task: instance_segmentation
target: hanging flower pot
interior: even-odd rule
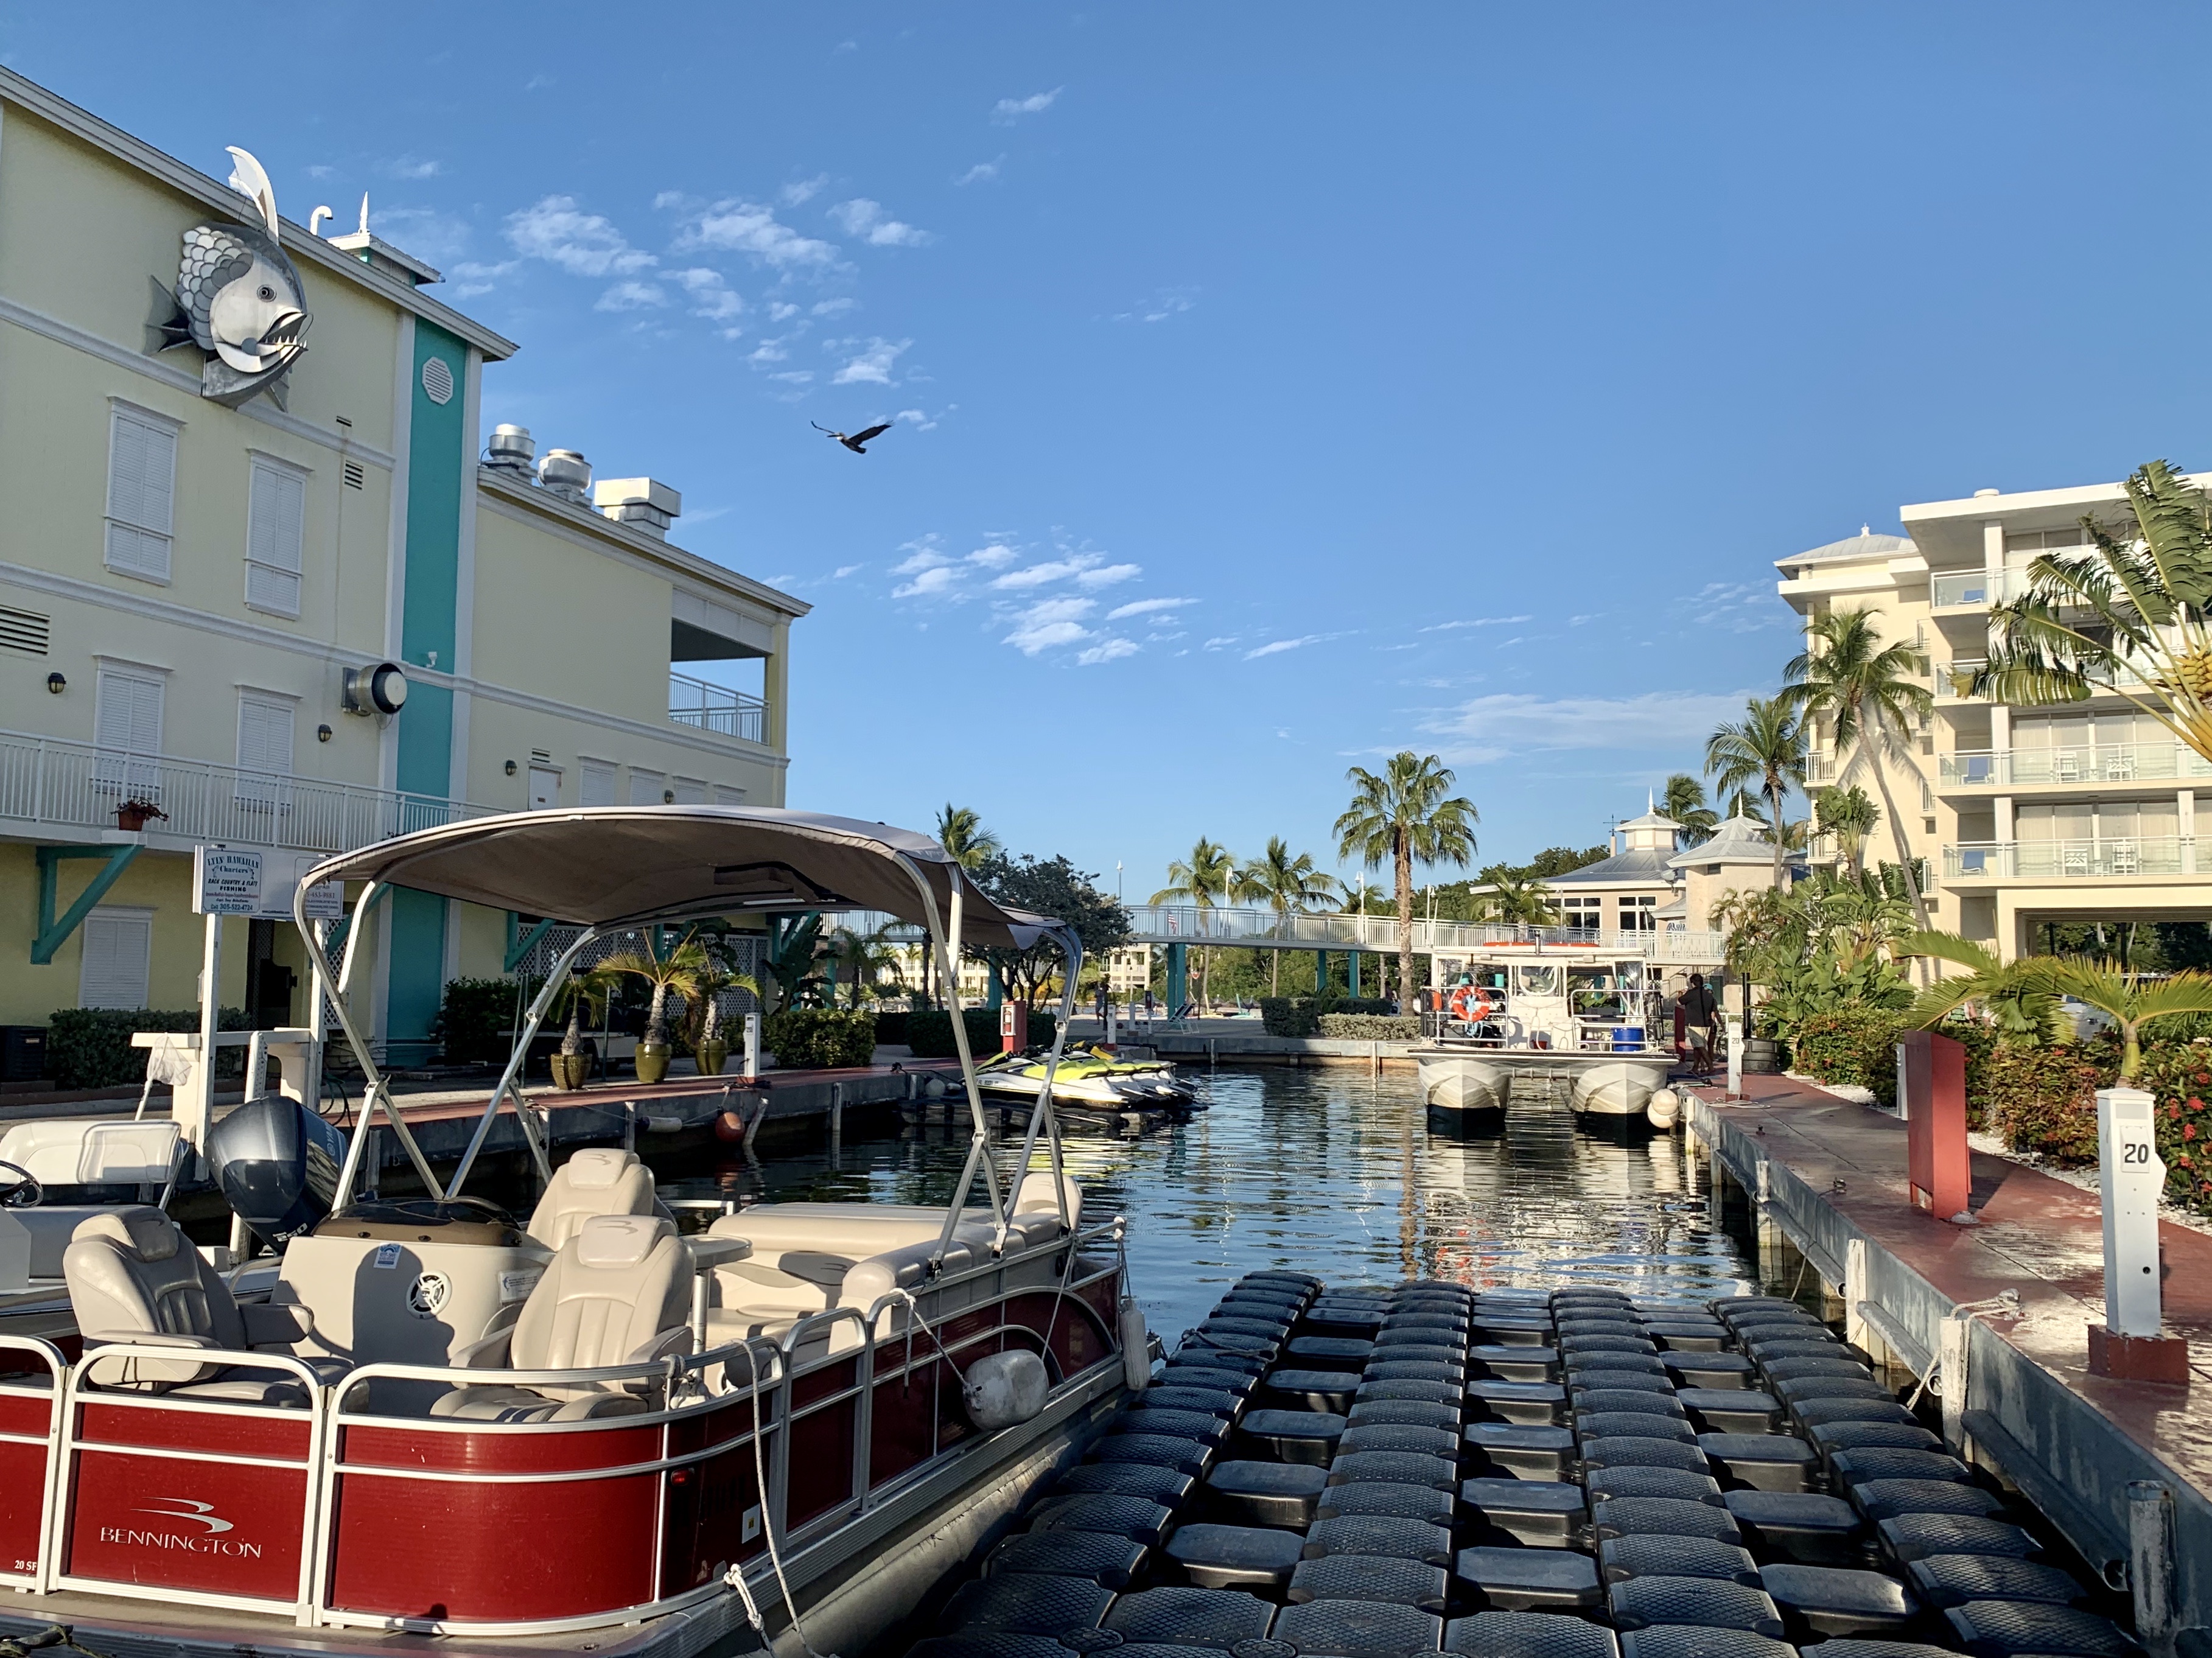
[[[153,803],[133,799],[119,803],[116,808],[118,827],[127,832],[142,832],[149,820],[167,820],[167,815]]]

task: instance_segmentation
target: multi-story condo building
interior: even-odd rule
[[[2040,947],[2045,924],[2212,919],[2212,868],[2199,874],[2196,835],[2197,790],[2212,787],[2212,766],[2115,691],[2063,707],[2022,707],[1965,694],[1966,677],[1987,657],[1990,606],[2019,592],[2027,565],[2045,550],[2080,545],[2084,515],[2117,525],[2129,518],[2123,487],[2112,484],[2010,494],[1984,489],[1965,499],[1903,507],[1904,537],[1867,533],[1778,561],[1781,594],[1808,622],[1834,608],[1875,612],[1885,641],[1911,640],[1929,658],[1935,708],[1888,777],[1912,856],[1927,862],[1935,924],[1995,944],[2007,959]],[[1811,786],[1835,780],[1839,760],[1826,729],[1818,732]],[[1867,849],[1869,859],[1893,857],[1888,823],[1881,825]]]
[[[327,239],[280,216],[260,166],[241,153],[228,185],[0,70],[0,1023],[40,1023],[57,1007],[191,1006],[202,951],[190,883],[196,846],[258,847],[289,869],[388,835],[483,811],[672,800],[784,801],[787,630],[806,605],[672,543],[681,496],[648,478],[593,483],[581,456],[552,451],[533,469],[529,435],[502,427],[486,452],[479,429],[484,372],[516,347],[436,298],[437,273],[365,231]],[[511,966],[532,920],[401,892],[374,925],[376,1031],[402,1058],[423,1050],[446,980]],[[304,1017],[304,961],[290,926],[241,919],[225,924],[222,1000],[271,1024]]]

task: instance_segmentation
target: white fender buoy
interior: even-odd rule
[[[1662,1088],[1654,1091],[1646,1105],[1647,1114],[1653,1127],[1662,1130],[1673,1127],[1680,1119],[1680,1105],[1679,1096],[1671,1088]]]
[[[988,1433],[1029,1421],[1042,1412],[1050,1391],[1049,1376],[1041,1357],[1025,1350],[1013,1350],[985,1356],[969,1365],[963,1378],[963,1406],[973,1424]]]
[[[1133,1297],[1125,1293],[1119,1301],[1117,1324],[1122,1350],[1126,1385],[1133,1390],[1142,1390],[1151,1386],[1150,1334],[1143,1315]]]
[[[944,1098],[947,1091],[946,1085],[940,1077],[931,1075],[922,1085],[922,1091],[925,1097],[933,1101]]]

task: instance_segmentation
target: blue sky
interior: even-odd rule
[[[488,376],[484,416],[684,491],[680,543],[811,600],[793,646],[791,803],[924,826],[947,799],[974,805],[1018,849],[1063,852],[1142,896],[1200,833],[1250,853],[1273,833],[1324,855],[1347,768],[1406,746],[1443,754],[1482,812],[1482,859],[1595,840],[1777,671],[1791,647],[1771,560],[1872,526],[1894,531],[1899,503],[2112,479],[2151,455],[2206,465],[2194,334],[2212,232],[2192,197],[2205,152],[2201,78],[2212,13],[2135,6],[1253,7],[988,5],[464,8],[306,5],[257,25],[233,85],[219,44],[156,6],[0,7],[0,60],[218,177],[230,143],[258,154],[292,219],[326,201],[349,228],[366,189],[379,232],[446,271],[445,297],[523,343]],[[862,459],[811,432],[890,419],[895,428]]]

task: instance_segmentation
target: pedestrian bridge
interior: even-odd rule
[[[1396,918],[1334,913],[1279,913],[1271,908],[1142,904],[1125,906],[1130,917],[1130,944],[1215,945],[1281,950],[1338,950],[1395,955],[1399,946]],[[1412,928],[1414,954],[1466,956],[1498,945],[1583,950],[1686,965],[1719,965],[1724,959],[1724,935],[1712,931],[1614,931],[1416,919]]]

